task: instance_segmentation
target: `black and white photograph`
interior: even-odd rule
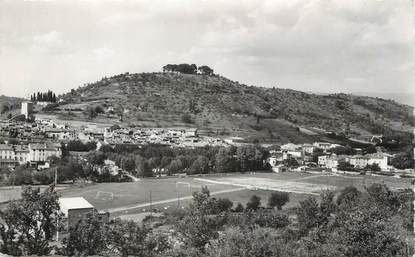
[[[0,257],[24,256],[59,257],[415,257],[415,110],[415,0],[0,0]]]

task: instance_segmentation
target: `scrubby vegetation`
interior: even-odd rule
[[[311,94],[288,89],[247,86],[218,75],[201,76],[196,65],[165,65],[164,71],[183,70],[185,71],[135,74],[126,73],[103,79],[67,93],[63,97],[65,103],[86,105],[93,109],[98,105],[112,107],[123,116],[123,120],[131,124],[163,124],[168,127],[174,124],[189,123],[189,115],[194,125],[214,132],[224,130],[230,133],[235,129],[260,141],[267,140],[283,142],[299,140],[304,141],[315,140],[312,136],[302,133],[298,127],[319,128],[349,137],[356,137],[374,134],[382,134],[388,137],[399,137],[399,140],[409,143],[412,137],[411,129],[414,124],[412,107],[389,100],[343,94],[321,95]],[[90,119],[98,116],[83,112]]]
[[[57,202],[57,193],[51,188],[42,193],[28,188],[23,192],[21,200],[12,201],[0,214],[0,252],[13,255],[47,255],[53,252],[67,256],[82,256],[95,255],[110,256],[184,256],[211,257],[215,256],[286,257],[322,256],[367,257],[398,257],[411,256],[414,252],[414,235],[412,229],[414,196],[411,190],[392,191],[383,184],[373,184],[362,192],[351,186],[339,192],[323,191],[319,197],[310,197],[302,201],[295,208],[267,208],[262,206],[260,197],[254,196],[245,207],[238,203],[235,208],[229,199],[213,198],[206,187],[193,194],[193,202],[188,208],[175,210],[160,217],[148,217],[141,223],[116,219],[104,224],[93,216],[84,217],[79,223],[70,229],[62,244],[52,249],[51,244],[54,232],[59,228],[57,221],[61,216]],[[269,199],[269,203],[275,201],[275,195]],[[39,212],[43,215],[32,215]]]

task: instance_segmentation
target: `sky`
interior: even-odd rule
[[[412,0],[218,0],[196,0],[88,1],[84,0],[36,1],[0,0],[0,94],[24,97],[36,91],[50,89],[59,94],[105,77],[126,72],[134,73],[158,71],[167,63],[194,63],[198,65],[209,65],[219,74],[241,83],[258,86],[288,88],[309,92],[324,93],[344,92],[395,98],[404,102],[415,100],[414,73],[414,6]]]

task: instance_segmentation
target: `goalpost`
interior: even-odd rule
[[[106,200],[113,200],[114,198],[114,194],[112,192],[98,191],[97,192],[95,198],[95,199]]]

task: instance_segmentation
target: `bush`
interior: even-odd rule
[[[183,114],[181,118],[182,122],[190,124],[191,123],[193,123],[192,119],[190,114]]]
[[[94,110],[96,114],[99,114],[104,113],[104,110],[102,106],[100,105],[99,105],[95,107]]]
[[[277,207],[277,209],[281,210],[284,205],[288,202],[289,202],[289,194],[286,192],[275,192],[271,194],[268,199],[268,206],[273,208],[276,207]]]
[[[254,210],[254,211],[258,209],[259,209],[259,208],[261,204],[261,198],[255,195],[253,195],[250,199],[248,203],[246,205],[246,209],[249,210]]]

